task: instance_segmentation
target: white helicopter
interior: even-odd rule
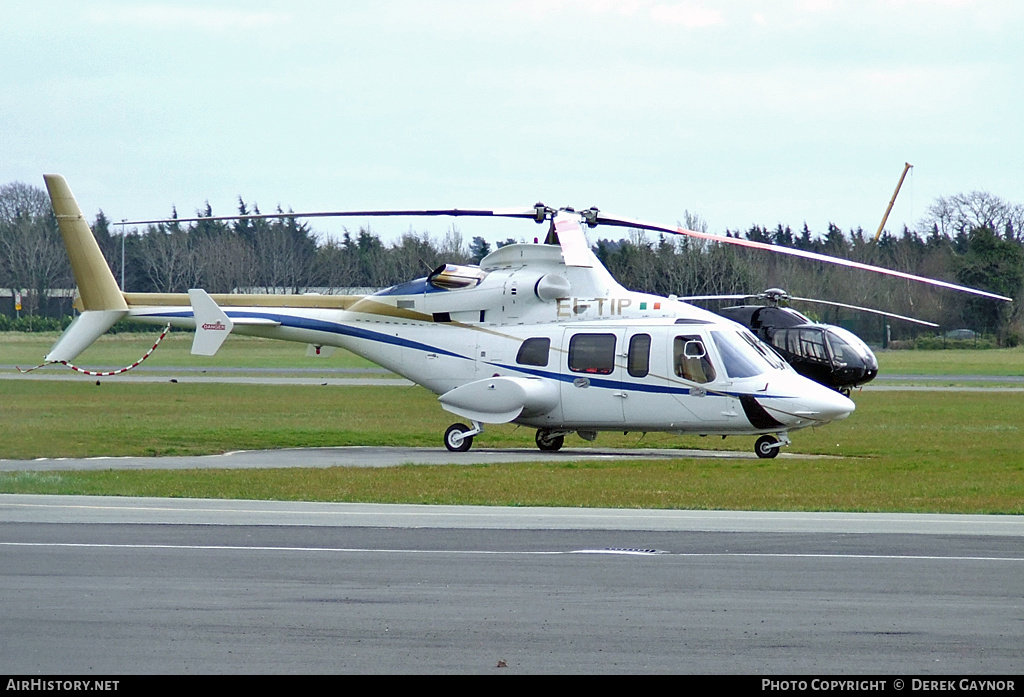
[[[231,332],[309,344],[319,354],[321,347],[343,347],[437,393],[441,407],[472,424],[454,423],[443,436],[448,450],[466,451],[486,424],[514,423],[536,429],[536,444],[542,451],[557,451],[571,432],[592,441],[600,431],[658,431],[682,434],[759,436],[753,450],[762,458],[776,457],[791,431],[844,419],[856,409],[852,400],[795,372],[780,356],[742,325],[676,299],[629,291],[616,282],[587,246],[582,226],[611,225],[693,235],[859,267],[1007,300],[984,292],[834,258],[609,216],[593,208],[580,212],[542,206],[495,210],[357,211],[286,215],[292,217],[407,215],[499,216],[551,223],[545,244],[509,244],[483,258],[478,266],[444,265],[424,277],[366,296],[210,294],[199,288],[182,295],[121,292],[63,176],[44,177],[79,289],[80,313],[48,353],[43,363],[69,363],[120,319],[195,329],[192,354],[214,355]],[[260,215],[202,219],[213,220],[279,216]]]

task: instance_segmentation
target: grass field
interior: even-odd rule
[[[392,502],[734,509],[1024,513],[1024,392],[863,392],[853,395],[859,410],[843,423],[793,433],[790,451],[834,456],[811,460],[691,460],[595,463],[546,462],[540,452],[536,464],[307,470],[27,472],[0,473],[0,492],[65,493]],[[96,383],[0,380],[0,458],[141,454],[162,455],[301,446],[406,445],[440,447],[443,429],[454,420],[438,406],[435,396],[420,388],[234,385],[178,383],[132,384],[106,379]],[[369,366],[356,357],[337,355],[329,359],[305,359],[303,346],[234,338],[225,345],[234,356],[222,366],[301,367],[318,361],[329,368]],[[954,373],[953,365],[965,366],[968,374],[992,372],[978,368],[989,360],[972,354],[1001,354],[1008,375],[1024,373],[1024,353],[1015,350],[922,352],[905,372],[926,374],[925,364],[941,374]],[[697,447],[750,451],[752,437],[711,438],[601,434],[597,446]],[[153,337],[137,337],[133,353],[105,339],[80,361],[84,366],[129,364],[152,344]],[[473,447],[533,447],[533,430],[511,426],[490,426]],[[180,334],[153,355],[169,367],[209,362],[189,356],[190,337]],[[22,362],[22,351],[44,352],[53,340],[10,341],[0,334],[0,364]],[[568,437],[567,445],[584,446],[577,437]]]
[[[880,376],[891,375],[978,375],[1005,376],[1024,376],[1024,345],[1009,349],[999,349],[979,350],[975,349],[920,351],[909,350],[893,351],[878,352]]]
[[[338,351],[328,358],[311,358],[306,356],[306,345],[241,336],[232,336],[214,357],[197,357],[190,354],[193,337],[192,332],[170,332],[144,364],[149,369],[165,367],[244,368],[377,368],[375,364],[343,350]],[[103,336],[75,360],[75,364],[85,367],[93,366],[120,367],[133,363],[149,349],[162,331],[161,327],[154,327],[152,334],[132,333]],[[38,333],[2,332],[0,336],[0,364],[27,366],[38,365],[59,336],[59,333]]]

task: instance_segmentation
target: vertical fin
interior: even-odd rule
[[[188,293],[196,326],[195,335],[191,351],[192,355],[214,356],[234,327],[233,322],[204,289],[190,289]]]
[[[52,205],[66,248],[85,311],[106,310],[128,311],[128,307],[113,275],[65,179],[59,175],[43,175],[49,193]]]
[[[119,320],[128,314],[128,306],[71,191],[63,177],[59,175],[44,175],[52,206],[62,235],[82,301],[83,314],[76,318],[51,349],[45,359],[48,362],[69,361],[74,359]]]

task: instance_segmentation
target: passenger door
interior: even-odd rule
[[[679,406],[671,396],[664,357],[664,348],[667,332],[665,327],[654,327],[626,329],[622,353],[624,372],[622,376],[624,420],[629,431],[661,430],[672,426],[676,420],[682,421],[677,413]]]
[[[569,427],[618,427],[624,422],[624,404],[626,397],[622,382],[625,361],[619,356],[625,333],[623,329],[603,330],[579,329],[564,329],[560,367],[563,377],[561,384],[561,400],[563,412],[563,422]]]

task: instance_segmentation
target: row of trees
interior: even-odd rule
[[[366,227],[337,239],[319,235],[306,223],[291,217],[259,220],[176,222],[116,234],[110,221],[100,211],[92,226],[103,252],[126,290],[141,292],[181,292],[196,286],[215,292],[303,292],[309,289],[379,288],[421,276],[442,263],[473,263],[490,251],[490,244],[476,236],[467,245],[454,225],[439,238],[411,230],[389,245]],[[1014,306],[825,264],[683,237],[655,236],[632,230],[627,239],[599,239],[593,249],[613,274],[625,287],[665,295],[700,295],[755,292],[779,286],[796,295],[876,308],[938,322],[948,329],[964,327],[997,334],[1002,344],[1016,343],[1022,336],[1022,318]],[[726,231],[726,235],[857,260],[918,275],[943,279],[1018,298],[1024,283],[1024,206],[1010,204],[987,193],[977,192],[936,199],[916,231],[904,228],[900,234],[885,232],[876,244],[861,228],[845,232],[833,225],[818,235],[805,225],[798,232],[780,224],[772,229],[755,225],[744,231]],[[60,308],[45,305],[49,290],[72,288],[74,283],[47,195],[40,189],[16,182],[0,187],[0,287],[23,293],[22,311],[29,314],[67,312],[68,300]],[[808,314],[849,325],[866,336],[881,335],[883,322],[869,316],[841,315],[801,306]],[[686,212],[683,225],[707,232],[705,220]],[[916,331],[912,325],[892,322],[895,337]],[[239,200],[238,214],[260,213],[258,207]],[[208,203],[199,216],[214,216]],[[0,304],[10,314],[14,303]]]
[[[939,323],[944,329],[965,328],[996,336],[1000,345],[1015,345],[1024,339],[1024,312],[1018,310],[1019,303],[1004,303],[918,283],[783,255],[686,238],[650,237],[635,232],[628,240],[599,240],[596,251],[610,272],[629,286],[664,295],[697,296],[758,292],[779,286],[792,295],[866,307]],[[825,236],[805,238],[806,226],[799,237],[805,241],[786,245],[917,275],[948,281],[1024,300],[1024,245],[999,236],[986,226],[952,237],[930,235],[925,238],[906,228],[900,236],[884,234],[877,244],[859,228],[845,235],[832,225]],[[921,331],[920,326],[874,315],[808,303],[794,303],[798,309],[816,319],[847,326],[870,341],[881,342],[888,323],[892,338],[909,338]],[[782,226],[772,231],[754,225],[743,234],[730,232],[731,236],[776,244],[792,235],[792,230]]]
[[[144,230],[130,230],[127,235],[112,234],[110,223],[100,212],[93,229],[116,274],[123,270],[125,288],[140,292],[180,292],[198,286],[213,292],[301,293],[309,289],[380,288],[422,275],[446,260],[470,261],[458,231],[452,229],[437,243],[426,233],[408,232],[397,242],[388,246],[368,228],[360,228],[355,235],[346,230],[340,240],[318,235],[309,225],[294,218],[225,221],[200,221],[187,227],[179,223],[151,226]],[[259,214],[259,208],[240,201],[238,215]],[[209,205],[200,216],[212,217]]]

